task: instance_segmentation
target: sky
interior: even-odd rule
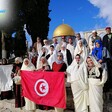
[[[102,28],[104,28],[108,26],[112,26],[112,0],[50,0],[49,10],[51,10],[49,16],[51,19],[51,20],[49,24],[49,29],[48,38],[51,39],[53,35],[53,33],[56,27],[62,24],[64,19],[64,23],[70,25],[76,33],[79,32],[83,32],[92,30],[96,30]],[[8,4],[7,0],[0,0],[0,25],[2,23],[6,23],[3,18],[1,18],[4,15],[1,16],[2,13],[3,15],[4,9],[8,10],[8,8],[10,8],[10,6],[8,6]],[[26,31],[26,35],[28,42],[29,40],[30,46],[32,42],[29,34]],[[5,18],[9,18],[7,17],[5,16]]]
[[[82,32],[91,30],[95,30],[101,28],[105,28],[107,26],[112,26],[112,0],[51,0],[49,8],[49,9],[53,11],[51,11],[49,16],[51,19],[49,30],[48,38],[50,38],[51,39],[53,35],[53,31],[54,31],[56,27],[63,23],[63,19],[64,19],[64,23],[70,25],[76,33],[77,32]]]

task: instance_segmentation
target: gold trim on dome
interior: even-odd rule
[[[74,31],[70,26],[66,24],[63,24],[59,26],[54,30],[53,37],[64,36],[75,36],[75,32]]]

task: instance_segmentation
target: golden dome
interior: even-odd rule
[[[75,35],[74,31],[70,26],[66,24],[61,24],[63,25],[60,25],[54,30],[53,37],[64,36],[74,36]]]

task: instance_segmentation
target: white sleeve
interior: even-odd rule
[[[104,84],[107,80],[107,70],[105,69],[103,69],[102,78],[101,84]]]
[[[104,69],[103,70],[101,82],[97,84],[97,85],[101,86],[99,85],[104,85],[104,84],[107,80],[107,71],[108,70]]]
[[[94,46],[93,45],[91,37],[89,40],[89,46],[90,50],[92,50]]]

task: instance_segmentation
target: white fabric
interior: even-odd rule
[[[73,45],[69,44],[67,44],[67,48],[70,52],[72,56],[72,60],[74,57],[74,51],[75,49]]]
[[[23,62],[23,64],[21,70],[24,70],[31,71],[35,70],[35,68],[33,64],[26,58],[25,58]],[[35,110],[36,108],[36,104],[27,98],[25,96],[25,109],[28,110]],[[28,66],[27,66],[24,64],[25,60],[28,60],[29,62]]]
[[[44,45],[43,48],[44,46],[47,50],[48,52],[50,49],[50,45]]]
[[[87,76],[87,72],[86,65],[82,62],[81,61],[78,65],[75,60],[74,60],[72,64],[67,68],[67,82],[70,82],[71,84],[72,91],[73,95],[74,99],[73,97],[75,107],[75,111],[78,112],[88,112],[88,85]]]
[[[37,52],[28,52],[30,62],[32,59],[32,58],[38,56]]]
[[[42,44],[41,43],[37,43],[37,49],[38,55],[40,53],[42,48]]]
[[[54,44],[53,42],[52,46],[53,45],[56,51],[60,51],[61,47],[61,44]]]
[[[57,54],[56,50],[54,50],[52,55],[48,58],[48,65],[50,65],[51,70],[52,68],[53,61],[54,63],[57,59]],[[51,52],[50,50],[48,54],[52,53]]]
[[[25,58],[22,65],[21,70],[26,70],[31,71],[35,70],[35,66],[29,61],[29,59]],[[28,59],[29,63],[27,67],[24,63],[26,59],[27,61]]]
[[[97,61],[95,58],[96,57],[90,56],[89,56],[93,62],[96,67],[100,68],[101,66],[102,65],[98,62]]]
[[[89,38],[89,42],[88,45],[89,45],[89,48],[91,53],[93,49],[95,47],[95,44],[93,44],[93,42],[92,42],[92,38]],[[94,37],[93,37],[94,38]]]
[[[6,50],[2,50],[2,58],[6,58],[7,55],[7,51]]]
[[[11,90],[11,86],[13,85],[13,80],[12,82],[11,74],[13,66],[14,65],[0,65],[0,92],[3,91],[7,91]]]
[[[27,98],[25,96],[25,109],[28,110],[36,110],[36,104]]]
[[[22,63],[22,58],[20,57],[16,57],[15,60],[15,62],[18,61],[21,63]]]
[[[65,109],[55,107],[55,112],[63,112],[64,110]]]
[[[61,52],[63,55],[63,60],[66,64],[68,67],[67,58],[67,51],[65,50],[61,50]]]
[[[74,52],[74,57],[78,54],[79,54],[81,55],[81,56],[85,62],[85,58],[86,59],[88,55],[88,51],[86,47],[83,45],[82,46],[81,48],[79,45],[79,43],[82,42],[82,44],[83,44],[82,40],[79,40],[77,43],[77,45]],[[82,50],[82,53],[81,54],[80,53]]]
[[[42,50],[38,56],[37,63],[36,64],[36,68],[37,70],[41,68],[40,65],[40,60],[43,54]],[[46,48],[45,58],[47,56],[48,50]]]
[[[106,69],[103,69],[102,78],[103,79],[88,78],[89,86],[89,100],[90,112],[103,112],[103,86],[107,79],[107,73]],[[101,66],[98,62],[94,60],[94,57],[90,57],[92,60],[96,68],[95,71],[96,69],[96,76],[99,76],[98,70],[99,72],[99,67],[101,67]]]
[[[89,100],[90,112],[103,112],[103,85],[105,82],[107,78],[107,75],[105,74],[103,74],[102,82],[100,79],[89,78],[88,80],[89,82]]]

